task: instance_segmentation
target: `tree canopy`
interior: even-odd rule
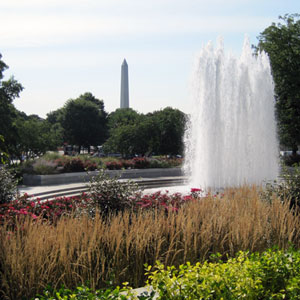
[[[107,114],[104,109],[103,101],[97,99],[89,93],[85,93],[76,99],[70,99],[64,107],[62,122],[62,126],[64,131],[64,140],[70,144],[79,146],[79,151],[82,146],[86,147],[90,150],[90,146],[94,146],[101,145],[107,137],[107,128],[106,124],[107,120]]]
[[[13,100],[18,97],[23,88],[22,85],[15,80],[14,77],[11,77],[6,81],[3,80],[4,76],[4,71],[9,67],[1,60],[2,56],[0,53],[0,134],[2,142],[1,151],[9,153],[11,152],[11,146],[15,140],[17,134],[17,130],[14,121],[17,115],[17,111],[13,104]]]
[[[146,115],[137,113],[137,112],[131,109],[119,109],[109,115],[109,138],[105,144],[105,148],[107,152],[118,152],[125,156],[132,156],[136,154],[143,155],[147,155],[151,153],[160,154],[169,154],[173,155],[182,153],[183,149],[183,137],[185,125],[185,115],[177,109],[168,107],[162,110],[153,112]]]
[[[281,22],[275,23],[265,29],[258,37],[259,43],[255,48],[257,52],[264,51],[269,55],[273,78],[275,83],[276,105],[276,109],[280,141],[282,145],[289,147],[295,152],[300,144],[300,20],[298,14],[293,14],[280,17]]]

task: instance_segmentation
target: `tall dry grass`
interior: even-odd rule
[[[63,218],[55,225],[27,220],[17,226],[16,232],[10,233],[6,226],[0,227],[0,268],[1,294],[3,299],[28,299],[44,289],[49,282],[56,288],[62,284],[70,288],[89,282],[92,288],[104,286],[106,281],[112,280],[116,285],[128,280],[132,286],[141,286],[144,282],[144,263],[154,264],[157,259],[166,265],[177,265],[187,261],[194,263],[208,258],[211,253],[219,252],[225,255],[233,256],[238,250],[262,251],[274,245],[285,248],[291,243],[300,249],[300,217],[290,211],[288,203],[283,205],[276,197],[269,202],[260,199],[258,190],[254,187],[244,187],[239,189],[228,189],[222,199],[211,196],[189,204],[182,208],[176,213],[166,214],[161,211],[142,211],[136,214],[126,212],[122,215],[112,216],[105,221],[97,215],[93,221],[87,217],[77,218]]]

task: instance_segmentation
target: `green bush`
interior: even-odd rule
[[[17,193],[17,182],[12,174],[7,168],[7,167],[3,165],[1,166],[0,167],[0,204],[3,204],[13,200]]]
[[[119,181],[117,177],[110,178],[108,175],[106,175],[104,170],[100,170],[99,174],[91,178],[89,185],[89,191],[90,197],[92,201],[92,207],[90,210],[95,210],[92,208],[96,207],[100,210],[100,213],[105,215],[112,212],[115,213],[115,212],[124,211],[125,209],[134,207],[135,203],[141,197],[141,192],[137,184],[132,181],[128,180],[124,181]]]
[[[44,154],[41,158],[45,160],[52,161],[53,161],[62,157],[62,155],[60,153],[56,152],[48,152]]]
[[[300,166],[295,166],[291,169],[284,167],[282,169],[282,180],[267,184],[265,189],[263,193],[263,197],[269,200],[272,199],[272,195],[274,194],[279,197],[280,197],[282,201],[289,201],[291,208],[296,209],[300,209]]]
[[[134,165],[133,167],[137,169],[140,169],[149,168],[150,164],[150,162],[148,158],[144,157],[136,157],[132,159],[133,165]]]
[[[51,174],[57,174],[58,172],[57,166],[59,166],[54,162],[56,161],[50,161],[43,159],[39,159],[35,161],[32,166],[33,168],[33,172],[36,174],[44,175]]]
[[[154,159],[150,159],[150,166],[148,167],[153,168],[170,168],[170,166],[168,162],[164,160],[161,160],[153,158]]]
[[[296,155],[291,155],[283,157],[282,159],[284,164],[288,166],[294,166],[295,164],[299,164],[300,162],[300,155],[298,154],[294,154]]]
[[[135,300],[134,295],[127,289],[121,289],[118,287],[114,289],[109,289],[99,290],[93,291],[87,287],[83,286],[78,286],[74,291],[62,287],[58,290],[52,288],[49,286],[45,290],[43,295],[39,295],[31,300],[66,300],[70,299],[83,300],[89,299],[90,300],[123,300],[130,299]],[[148,300],[153,299],[151,298],[147,298]]]
[[[269,250],[260,254],[256,253],[252,254],[245,252],[240,252],[236,257],[225,262],[220,261],[214,262],[206,262],[203,264],[198,263],[193,266],[189,263],[184,265],[180,265],[178,269],[173,266],[165,269],[163,265],[158,262],[154,269],[147,267],[150,283],[159,294],[159,299],[222,299],[226,300],[233,299],[300,299],[300,252],[290,249],[288,251],[278,250]]]

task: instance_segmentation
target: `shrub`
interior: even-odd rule
[[[131,160],[123,160],[122,163],[123,168],[128,169],[133,169],[134,167],[134,162]]]
[[[121,162],[119,161],[107,161],[109,162],[105,162],[105,165],[108,170],[121,170],[123,166]]]
[[[133,299],[131,300],[138,299],[127,289],[121,289],[118,287],[114,289],[105,289],[93,291],[85,286],[80,286],[73,290],[68,289],[63,286],[58,290],[55,289],[50,286],[48,286],[45,290],[43,295],[36,296],[33,300],[55,300],[70,299],[83,300],[87,299],[92,300],[99,300],[97,299],[106,300],[120,300]],[[148,300],[153,299],[151,298],[147,298]]]
[[[87,171],[92,171],[96,170],[98,166],[97,165],[95,162],[90,161],[86,161],[85,163],[84,161],[84,169]]]
[[[66,172],[83,172],[85,171],[85,167],[83,161],[79,158],[74,158],[70,160],[65,162],[63,166],[63,171]]]
[[[33,172],[36,174],[46,175],[49,174],[54,174],[58,173],[57,165],[55,161],[49,161],[44,159],[40,159],[36,161],[35,161],[32,166],[33,166]]]
[[[298,154],[294,154],[296,155],[289,155],[282,158],[283,161],[285,165],[290,166],[294,166],[292,165],[299,164],[300,162],[300,155]]]
[[[19,172],[22,174],[26,173],[27,174],[34,174],[33,165],[35,161],[36,160],[30,159],[25,161],[21,164],[19,164]]]
[[[44,154],[41,158],[45,160],[52,161],[53,161],[62,157],[62,155],[57,152],[48,152]]]
[[[0,204],[6,203],[12,200],[16,196],[17,192],[17,183],[10,171],[8,170],[6,166],[2,165],[1,167],[0,165]]]
[[[150,159],[150,163],[149,167],[152,168],[169,168],[170,166],[170,165],[167,161],[153,158],[154,159]]]
[[[100,170],[99,175],[92,177],[92,178],[89,184],[89,192],[93,207],[100,209],[101,214],[106,214],[112,212],[116,212],[123,211],[128,208],[133,208],[141,193],[139,188],[137,184],[132,181],[128,180],[124,181],[119,181],[117,177],[111,178],[107,175],[106,175],[104,170]]]
[[[277,182],[276,180],[272,183],[268,183],[264,192],[263,193],[263,197],[269,200],[272,199],[272,195],[274,194],[278,197],[284,202],[288,201],[290,203],[290,207],[294,209],[300,209],[300,166],[295,166],[292,170],[285,167],[283,167],[282,174],[282,180]]]
[[[80,196],[64,197],[58,197],[53,200],[49,200],[41,201],[38,199],[32,199],[26,194],[8,203],[0,204],[0,224],[6,223],[14,226],[15,223],[25,216],[30,216],[33,220],[40,219],[45,219],[53,223],[57,221],[60,217],[65,216],[70,216],[79,215],[88,205],[90,201],[89,197],[84,193]]]
[[[185,204],[191,201],[195,201],[199,197],[202,190],[195,189],[191,189],[190,194],[184,195],[178,192],[171,194],[167,191],[164,193],[160,191],[150,194],[143,194],[140,198],[136,203],[137,207],[144,209],[155,209],[162,208],[168,211],[176,211],[180,208]]]
[[[239,252],[235,258],[230,259],[225,263],[219,260],[218,262],[205,262],[202,264],[198,263],[193,266],[189,263],[180,265],[178,269],[173,266],[165,268],[162,264],[157,263],[154,272],[151,267],[147,267],[150,283],[159,294],[159,299],[225,299],[300,299],[300,289],[299,285],[300,275],[300,252],[291,249],[287,251],[279,250],[270,250],[266,251],[261,254],[255,253],[251,255],[247,252]]]
[[[142,169],[147,168],[150,166],[150,160],[145,157],[136,157],[132,159],[132,160],[134,167],[134,168],[138,169]]]
[[[165,167],[169,168],[174,167],[178,167],[182,165],[183,160],[182,158],[172,157],[167,157],[160,156],[152,158],[151,157],[150,161],[153,160],[159,161]]]

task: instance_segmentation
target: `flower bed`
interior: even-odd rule
[[[48,155],[34,160],[28,161],[21,165],[19,170],[21,173],[45,175],[52,174],[76,172],[93,171],[97,169],[105,168],[109,170],[134,169],[157,168],[169,168],[181,166],[182,162],[182,158],[174,158],[158,157],[154,158],[138,157],[132,159],[106,158],[91,157],[86,155],[81,155],[74,157],[68,156],[54,157]]]
[[[34,199],[30,197],[25,193],[24,195],[13,201],[0,205],[0,223],[10,222],[12,224],[17,219],[24,216],[28,216],[35,220],[39,218],[54,222],[62,216],[71,216],[76,214],[88,213],[88,210],[95,209],[90,206],[96,205],[94,204],[89,194],[83,193],[79,196],[65,197],[58,197],[53,200],[40,201],[39,198]],[[195,194],[195,189],[192,189],[191,193],[184,195],[180,193],[171,194],[167,191],[163,193],[159,191],[151,194],[147,194],[141,195],[140,191],[129,201],[133,204],[131,208],[134,212],[140,209],[162,209],[168,211],[176,211],[189,201],[195,201],[195,197],[198,197],[201,190],[197,190]],[[106,200],[101,198],[103,202]]]

